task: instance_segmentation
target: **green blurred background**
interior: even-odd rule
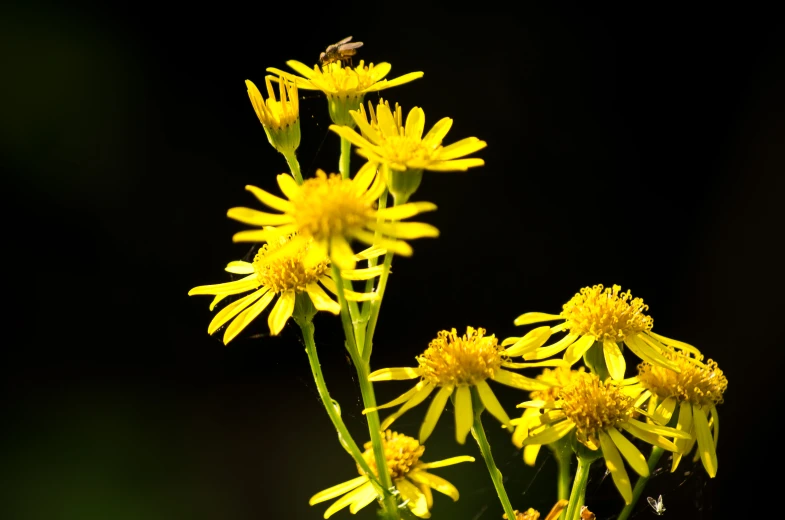
[[[266,6],[5,4],[0,19],[3,112],[0,121],[0,152],[5,182],[6,279],[10,279],[3,352],[2,472],[6,475],[0,518],[15,520],[320,518],[326,506],[308,507],[311,494],[356,475],[317,399],[301,344],[292,325],[278,338],[266,337],[263,320],[228,347],[207,336],[208,299],[186,297],[191,286],[228,280],[220,268],[250,251],[229,238],[240,226],[225,218],[226,208],[253,203],[242,187],[249,182],[271,190],[284,162],[269,146],[245,94],[245,78],[262,84],[266,66],[283,67],[288,58],[313,63],[325,46],[348,35],[365,42],[360,58],[393,63],[391,77],[422,69],[424,79],[383,93],[386,99],[424,108],[429,125],[445,115],[456,120],[447,141],[474,135],[487,141],[486,167],[469,173],[427,175],[418,196],[441,207],[429,220],[443,230],[440,239],[415,244],[415,257],[396,261],[379,328],[372,367],[408,366],[440,328],[482,326],[501,338],[518,333],[511,320],[525,311],[555,312],[583,285],[620,283],[649,304],[659,332],[693,343],[719,362],[731,381],[722,415],[718,478],[709,483],[700,466],[655,476],[644,496],[662,494],[669,518],[733,518],[767,506],[765,481],[749,496],[738,493],[768,466],[770,449],[761,434],[782,391],[776,375],[783,357],[777,326],[781,274],[782,208],[785,126],[782,22],[771,13],[733,10],[615,10],[517,5],[516,11],[475,6],[469,11],[341,3]],[[523,466],[520,453],[489,416],[486,427],[515,508],[548,510],[555,500],[555,465],[544,449],[536,469]],[[316,335],[328,383],[356,440],[367,439],[358,392],[337,321],[320,315]],[[481,461],[438,470],[462,491],[459,503],[437,495],[433,518],[500,519],[502,511]],[[338,150],[321,95],[303,92],[300,162],[307,177],[318,167],[335,170]],[[602,520],[612,518],[623,504],[598,463],[586,501]],[[426,461],[479,452],[475,446],[454,444],[449,407],[424,452]],[[397,421],[399,431],[415,435],[425,407]],[[525,395],[496,385],[499,397],[510,412]],[[395,398],[407,385],[377,384],[379,400]],[[642,502],[635,519],[655,516]],[[356,516],[374,518],[371,507]]]

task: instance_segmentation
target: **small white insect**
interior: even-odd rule
[[[651,497],[647,497],[647,501],[653,510],[656,515],[660,516],[664,514],[665,510],[662,499],[662,495],[656,500]]]

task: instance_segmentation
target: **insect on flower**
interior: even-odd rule
[[[352,36],[349,36],[334,44],[328,46],[325,51],[321,53],[319,59],[322,66],[338,61],[345,65],[351,66],[352,56],[356,54],[356,50],[363,45],[363,42],[351,42]]]
[[[651,497],[647,497],[647,501],[653,510],[656,515],[660,516],[664,514],[665,510],[662,499],[662,495],[660,495],[656,501]]]

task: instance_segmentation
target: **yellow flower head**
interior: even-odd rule
[[[253,82],[246,80],[246,84],[251,102],[271,145],[283,154],[289,154],[295,151],[299,145],[300,141],[299,107],[298,92],[295,82],[282,77],[277,78],[279,89],[279,100],[276,100],[271,79],[268,75],[265,79],[268,99],[264,100],[261,93]]]
[[[389,222],[411,217],[423,212],[435,210],[437,206],[427,202],[416,202],[379,210],[375,209],[375,204],[384,187],[373,165],[366,164],[353,179],[345,179],[335,174],[327,175],[319,169],[315,178],[306,179],[301,186],[288,174],[282,174],[277,177],[279,187],[288,200],[282,199],[254,186],[246,186],[263,204],[281,212],[280,214],[266,213],[247,208],[233,208],[228,211],[229,217],[244,223],[263,228],[234,234],[234,242],[268,242],[282,235],[296,232],[298,236],[268,260],[297,250],[310,239],[309,253],[304,261],[308,266],[326,256],[341,269],[353,269],[356,261],[348,240],[355,239],[370,245],[375,245],[403,256],[411,256],[412,248],[402,240],[438,236],[438,230],[429,224],[410,222]]]
[[[369,109],[367,113],[362,106],[350,113],[363,135],[359,134],[349,126],[341,126],[331,125],[330,129],[352,142],[358,149],[358,153],[372,162],[387,165],[390,169],[387,182],[393,195],[399,192],[409,195],[418,188],[423,170],[442,171],[465,171],[469,168],[483,165],[484,161],[479,158],[462,158],[485,147],[487,143],[475,137],[466,138],[443,148],[442,141],[452,126],[452,119],[444,118],[437,122],[423,138],[425,119],[424,111],[418,107],[411,108],[404,125],[401,107],[396,104],[394,112],[390,107],[389,102],[382,100],[374,111],[372,103],[368,103]]]
[[[229,322],[224,334],[223,341],[226,345],[244,329],[278,296],[277,301],[268,317],[268,324],[272,335],[278,335],[294,311],[296,297],[307,294],[315,309],[337,314],[341,311],[339,304],[326,294],[319,283],[335,294],[336,286],[328,271],[329,267],[328,259],[324,256],[306,264],[305,259],[310,256],[313,244],[311,240],[299,241],[293,236],[280,236],[261,247],[252,262],[236,261],[229,263],[226,270],[231,273],[247,276],[236,281],[193,288],[188,295],[214,295],[215,298],[210,307],[212,311],[217,303],[228,296],[254,291],[229,304],[216,314],[208,327],[208,333],[212,334]],[[380,274],[377,269],[346,270],[341,274],[349,279],[369,279]],[[346,298],[355,301],[371,300],[377,295],[346,291]],[[383,254],[383,249],[364,252],[360,257],[367,258]],[[297,248],[289,250],[285,255],[277,254],[292,243],[299,244]]]
[[[350,110],[357,110],[362,104],[366,93],[379,91],[410,82],[423,76],[423,72],[413,72],[389,81],[384,79],[390,71],[392,66],[388,63],[370,64],[366,66],[362,59],[357,67],[345,67],[338,61],[321,66],[315,65],[311,68],[300,62],[291,59],[286,64],[302,76],[295,75],[276,68],[268,68],[267,71],[290,79],[296,82],[298,87],[305,90],[320,90],[326,94],[331,117],[334,123],[353,127],[354,123],[349,113]]]
[[[680,451],[673,456],[672,470],[675,471],[683,455],[689,453],[697,440],[699,456],[708,474],[713,478],[717,471],[716,445],[719,431],[719,420],[716,405],[723,403],[723,396],[728,384],[727,378],[714,361],[710,359],[704,364],[695,362],[700,360],[685,352],[670,350],[663,354],[678,365],[680,369],[679,373],[644,362],[638,366],[638,379],[644,391],[638,401],[649,400],[649,410],[658,421],[667,422],[678,408],[677,429],[690,433],[691,440],[677,440],[676,444]]]
[[[401,497],[413,514],[421,518],[428,518],[433,504],[432,488],[450,497],[456,502],[459,498],[459,492],[452,484],[442,478],[427,472],[428,469],[443,467],[463,462],[473,462],[475,458],[468,456],[460,456],[431,463],[425,463],[420,460],[425,449],[416,439],[387,430],[383,439],[383,445],[386,461],[394,483]],[[338,511],[348,506],[353,514],[378,499],[379,493],[368,476],[358,467],[361,476],[325,490],[313,496],[310,501],[311,506],[340,496],[338,500],[331,505],[324,514],[324,518],[328,518]],[[373,471],[377,472],[372,443],[366,443],[363,456]]]
[[[572,383],[562,388],[556,402],[546,402],[536,400],[523,403],[518,406],[547,410],[535,420],[529,420],[529,434],[523,441],[524,445],[546,445],[555,442],[573,432],[576,440],[591,450],[602,449],[602,455],[617,487],[626,503],[632,503],[632,490],[622,457],[640,476],[649,476],[647,461],[640,452],[619,430],[623,430],[640,439],[673,452],[677,451],[676,445],[664,437],[689,439],[689,435],[675,429],[653,423],[639,421],[633,418],[634,412],[642,412],[635,407],[636,400],[630,395],[635,393],[622,384],[610,380],[603,382],[594,373],[574,377]]]
[[[601,350],[610,375],[616,380],[624,379],[626,363],[620,347],[625,344],[640,359],[678,372],[679,366],[662,354],[669,349],[666,345],[699,354],[695,347],[651,332],[653,319],[643,313],[649,309],[640,298],[632,298],[630,291],[622,293],[619,284],[607,289],[602,284],[591,287],[585,287],[563,306],[562,312],[558,315],[535,312],[523,314],[514,321],[517,326],[548,321],[563,320],[559,325],[538,327],[522,338],[508,350],[508,355],[522,355],[527,360],[545,359],[566,350],[564,360],[572,366],[594,345]],[[552,345],[542,346],[552,333],[566,331],[567,335]]]
[[[387,428],[399,417],[408,410],[425,400],[435,389],[439,389],[429,408],[419,434],[420,442],[424,442],[431,434],[450,396],[455,392],[455,420],[457,441],[463,444],[472,426],[473,418],[472,390],[486,409],[506,426],[511,426],[510,420],[486,380],[490,379],[506,385],[525,390],[546,390],[550,385],[503,369],[503,367],[512,367],[494,336],[485,336],[485,329],[467,327],[467,332],[461,336],[455,329],[439,332],[423,354],[417,357],[418,368],[389,368],[376,371],[369,375],[369,381],[402,380],[420,378],[416,386],[396,399],[372,410],[381,409],[403,404],[399,410],[385,419],[381,428]]]
[[[569,505],[567,500],[562,499],[557,502],[549,513],[545,518],[545,520],[556,520],[564,509]],[[514,512],[516,516],[514,520],[539,520],[541,515],[538,511],[530,507],[527,511],[523,512],[516,510]],[[506,512],[502,517],[505,520],[507,520]]]

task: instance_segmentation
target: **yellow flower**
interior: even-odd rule
[[[459,498],[459,492],[453,485],[444,479],[426,471],[463,462],[473,462],[475,458],[468,456],[459,456],[436,462],[425,463],[420,460],[425,448],[413,438],[387,430],[383,442],[386,461],[393,481],[402,498],[413,514],[421,518],[429,518],[433,501],[432,488],[450,497],[456,502]],[[348,506],[352,515],[379,498],[379,493],[367,475],[358,468],[361,476],[317,493],[310,500],[310,506],[319,503],[342,496],[324,512],[324,519],[328,518],[336,512]],[[373,471],[377,471],[371,443],[366,443],[363,456]]]
[[[648,407],[655,419],[665,423],[670,420],[678,405],[677,429],[690,433],[692,439],[675,441],[680,452],[673,456],[672,471],[675,471],[682,457],[691,451],[697,439],[698,455],[710,477],[715,477],[717,470],[716,446],[719,432],[719,421],[716,405],[721,404],[728,382],[726,377],[711,358],[704,364],[696,365],[690,354],[674,350],[663,353],[668,359],[677,363],[681,371],[679,373],[644,362],[638,366],[638,380],[645,391],[641,395],[639,401],[649,400]]]
[[[362,104],[365,94],[382,90],[410,82],[423,76],[423,72],[412,72],[389,81],[384,79],[390,71],[392,66],[388,63],[370,64],[366,66],[362,60],[357,67],[343,67],[340,62],[334,62],[323,66],[315,65],[311,68],[300,62],[291,59],[286,64],[302,76],[298,76],[275,68],[268,68],[267,71],[290,79],[296,82],[298,87],[305,90],[320,90],[326,94],[330,113],[333,122],[340,125],[353,126],[354,122],[349,114],[349,110],[357,110]]]
[[[588,376],[583,366],[576,370],[571,370],[567,367],[561,366],[552,370],[547,368],[535,378],[552,386],[548,389],[534,391],[529,394],[530,399],[542,401],[548,405],[553,405],[558,398],[562,388],[571,384],[578,378]],[[521,417],[510,422],[516,426],[512,436],[512,443],[519,448],[523,448],[523,460],[528,465],[533,466],[541,447],[539,444],[523,446],[523,442],[528,435],[530,422],[537,423],[542,414],[539,408],[525,408]]]
[[[570,385],[561,388],[558,400],[549,402],[541,400],[528,401],[518,406],[548,410],[537,419],[529,422],[529,434],[523,441],[523,445],[549,444],[562,438],[574,430],[576,440],[591,450],[602,449],[602,455],[617,487],[627,504],[632,502],[632,490],[628,476],[623,464],[622,456],[640,476],[649,476],[647,461],[641,453],[618,429],[624,430],[640,439],[673,452],[677,451],[676,445],[664,437],[690,438],[688,434],[675,429],[636,420],[633,415],[642,411],[635,407],[635,400],[625,390],[622,384],[609,380],[603,383],[594,373],[576,377]]]
[[[474,388],[485,408],[506,426],[511,427],[510,420],[486,380],[490,379],[506,385],[525,390],[546,390],[550,385],[503,369],[510,364],[494,335],[486,337],[484,329],[468,327],[465,335],[459,336],[456,330],[440,331],[437,338],[433,340],[423,354],[417,357],[418,368],[390,368],[378,370],[369,375],[369,381],[403,380],[421,378],[416,386],[394,400],[374,409],[387,408],[402,404],[400,409],[385,419],[381,428],[386,428],[401,415],[426,399],[435,389],[439,389],[427,412],[419,433],[420,442],[424,442],[432,432],[450,396],[454,394],[456,438],[459,443],[464,443],[473,423],[473,409],[470,389]]]
[[[324,256],[308,266],[303,260],[309,256],[312,246],[311,240],[301,241],[289,236],[281,236],[262,246],[252,262],[236,261],[230,262],[226,268],[228,272],[247,276],[239,280],[225,283],[195,287],[189,291],[188,295],[215,295],[210,310],[220,301],[228,296],[254,291],[220,310],[208,326],[208,333],[212,334],[225,324],[231,322],[224,332],[223,343],[227,344],[252,322],[277,296],[278,299],[268,317],[268,324],[272,335],[279,334],[295,309],[295,301],[298,295],[307,294],[315,309],[338,314],[341,307],[321,288],[320,283],[335,295],[336,287],[329,272],[329,260]],[[378,267],[343,271],[341,276],[351,280],[369,279],[382,274]],[[347,300],[362,301],[373,299],[375,294],[345,291]],[[299,243],[297,248],[268,262],[268,257],[292,243]],[[384,254],[384,250],[371,249],[359,254],[358,258],[370,258]]]
[[[545,518],[545,520],[556,520],[564,509],[569,505],[567,500],[562,499],[557,502],[549,513]],[[541,514],[536,510],[530,507],[528,510],[522,513],[516,510],[514,511],[516,515],[515,520],[539,520]],[[507,515],[503,513],[503,519],[507,520]]]
[[[355,239],[370,245],[375,245],[403,256],[411,256],[412,248],[402,240],[438,236],[438,229],[428,224],[413,222],[388,222],[408,218],[423,212],[435,210],[436,205],[426,202],[415,202],[379,210],[375,210],[375,202],[385,188],[373,165],[365,164],[353,179],[345,179],[335,174],[328,175],[318,169],[316,177],[305,180],[301,186],[288,174],[277,175],[278,186],[288,200],[282,199],[254,186],[245,186],[264,204],[282,213],[279,214],[266,213],[247,208],[233,208],[228,211],[229,217],[247,224],[262,227],[261,229],[239,232],[233,236],[234,242],[267,242],[285,234],[297,233],[296,237],[267,260],[299,250],[305,242],[311,240],[308,254],[304,260],[306,265],[312,265],[327,255],[340,269],[353,269],[356,262],[349,240]]]
[[[266,102],[253,82],[246,80],[249,97],[271,145],[284,155],[289,154],[296,150],[299,145],[301,136],[300,132],[298,91],[295,82],[282,77],[278,77],[279,95],[280,100],[276,101],[275,94],[271,81],[271,77],[267,76],[265,80],[268,96]]]
[[[608,370],[614,380],[624,379],[626,364],[620,347],[622,343],[642,360],[678,371],[680,367],[662,354],[669,349],[662,343],[700,355],[695,347],[652,332],[653,319],[643,313],[648,309],[641,298],[632,298],[630,291],[621,293],[619,284],[607,289],[602,284],[591,287],[585,287],[563,306],[562,312],[558,315],[534,312],[523,314],[514,321],[517,326],[548,321],[563,320],[559,325],[538,327],[522,338],[513,338],[519,341],[508,349],[508,355],[515,356],[523,355],[526,360],[546,359],[565,350],[564,359],[569,365],[573,365],[594,345],[602,349]],[[567,335],[552,345],[541,347],[551,334],[567,330]]]

